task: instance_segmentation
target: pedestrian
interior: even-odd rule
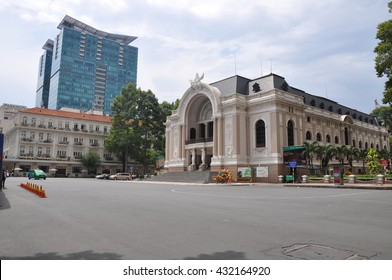
[[[4,169],[2,171],[2,189],[5,189],[5,187],[6,173]]]

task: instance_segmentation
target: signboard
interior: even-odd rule
[[[388,166],[389,162],[388,160],[381,160],[380,163],[382,166]]]
[[[288,163],[289,165],[289,167],[294,168],[298,167],[297,166],[297,162],[296,161],[292,161]]]
[[[239,170],[238,171],[237,174],[239,178],[251,178],[251,168],[249,167],[241,167],[237,169]]]
[[[305,147],[303,146],[285,146],[287,147],[283,147],[283,157],[284,163],[294,162],[294,161],[298,163],[296,164],[301,164],[301,163],[305,164],[306,162],[305,156],[303,155],[302,154],[305,149]]]
[[[256,169],[256,177],[258,177],[267,178],[268,176],[268,166],[264,166],[266,167],[258,167],[254,168]]]
[[[343,185],[342,175],[341,174],[341,170],[340,166],[334,166],[333,168],[333,172],[334,184],[341,185]]]

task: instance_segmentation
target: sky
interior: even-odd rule
[[[44,51],[42,47],[47,39],[54,39],[59,32],[57,27],[66,14],[100,30],[139,37],[130,45],[139,48],[137,86],[144,90],[151,90],[161,102],[166,101],[172,102],[181,97],[190,86],[189,80],[193,79],[197,73],[204,74],[203,82],[209,84],[236,75],[254,79],[272,72],[285,78],[289,85],[317,96],[322,96],[359,111],[370,113],[375,107],[375,99],[381,104],[386,77],[377,78],[374,65],[377,25],[382,22],[391,19],[392,14],[388,13],[387,0],[331,0],[325,1],[303,0],[196,0],[0,0],[0,104],[7,103],[34,107],[38,73],[38,61]]]

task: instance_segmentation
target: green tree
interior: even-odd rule
[[[154,153],[147,152],[151,149],[163,153],[162,149],[162,145],[159,144],[165,133],[163,114],[157,98],[150,90],[144,91],[136,87],[134,83],[130,83],[121,89],[121,94],[114,99],[112,106],[112,126],[109,136],[106,140],[106,148],[110,151],[114,152],[123,162],[123,170],[127,169],[128,165],[128,160],[131,159],[143,164],[145,173],[147,164],[151,163],[156,159],[151,157]]]
[[[348,151],[347,147],[343,145],[344,146],[335,146],[332,153],[333,155],[334,157],[335,155],[336,161],[337,159],[342,167],[344,164],[345,158],[347,157]]]
[[[320,161],[322,169],[324,169],[326,174],[328,171],[328,166],[329,162],[332,158],[334,154],[334,148],[333,146],[328,144],[329,145],[319,145],[316,150],[316,153],[317,157]]]
[[[379,41],[378,45],[375,47],[374,51],[376,54],[375,62],[375,66],[376,72],[378,77],[383,77],[384,75],[387,77],[387,81],[385,83],[385,87],[384,96],[382,100],[383,103],[392,106],[392,20],[388,20],[379,24],[377,28],[377,32],[376,37]],[[389,2],[388,5],[390,14],[392,11],[392,2]]]
[[[354,159],[357,161],[362,161],[362,172],[364,175],[365,171],[365,166],[367,158],[368,152],[368,150],[366,149],[359,149],[357,153],[355,155]]]
[[[302,151],[302,156],[305,157],[308,168],[310,168],[311,172],[310,172],[312,175],[313,167],[313,158],[315,157],[317,148],[319,145],[317,141],[315,141],[311,143],[309,142],[304,142],[303,145],[305,148],[303,152]]]
[[[377,150],[373,148],[370,148],[367,155],[367,164],[369,168],[369,172],[372,174],[377,174],[381,172],[382,167],[380,163],[380,156]]]
[[[347,149],[347,159],[350,166],[350,171],[354,170],[353,169],[353,161],[356,159],[357,155],[359,152],[358,148],[351,146],[348,148]]]
[[[379,106],[371,112],[371,115],[375,117],[379,120],[381,121],[381,125],[385,126],[390,134],[391,132],[392,134],[392,106]]]
[[[88,171],[88,173],[92,173],[96,174],[96,172],[97,168],[101,165],[101,161],[99,156],[97,153],[93,152],[89,152],[86,156],[82,156],[80,159],[80,160],[82,164]]]

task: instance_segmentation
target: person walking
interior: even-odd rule
[[[2,186],[1,184],[2,189],[5,189],[5,182],[7,174],[6,173],[4,169],[2,171]]]

